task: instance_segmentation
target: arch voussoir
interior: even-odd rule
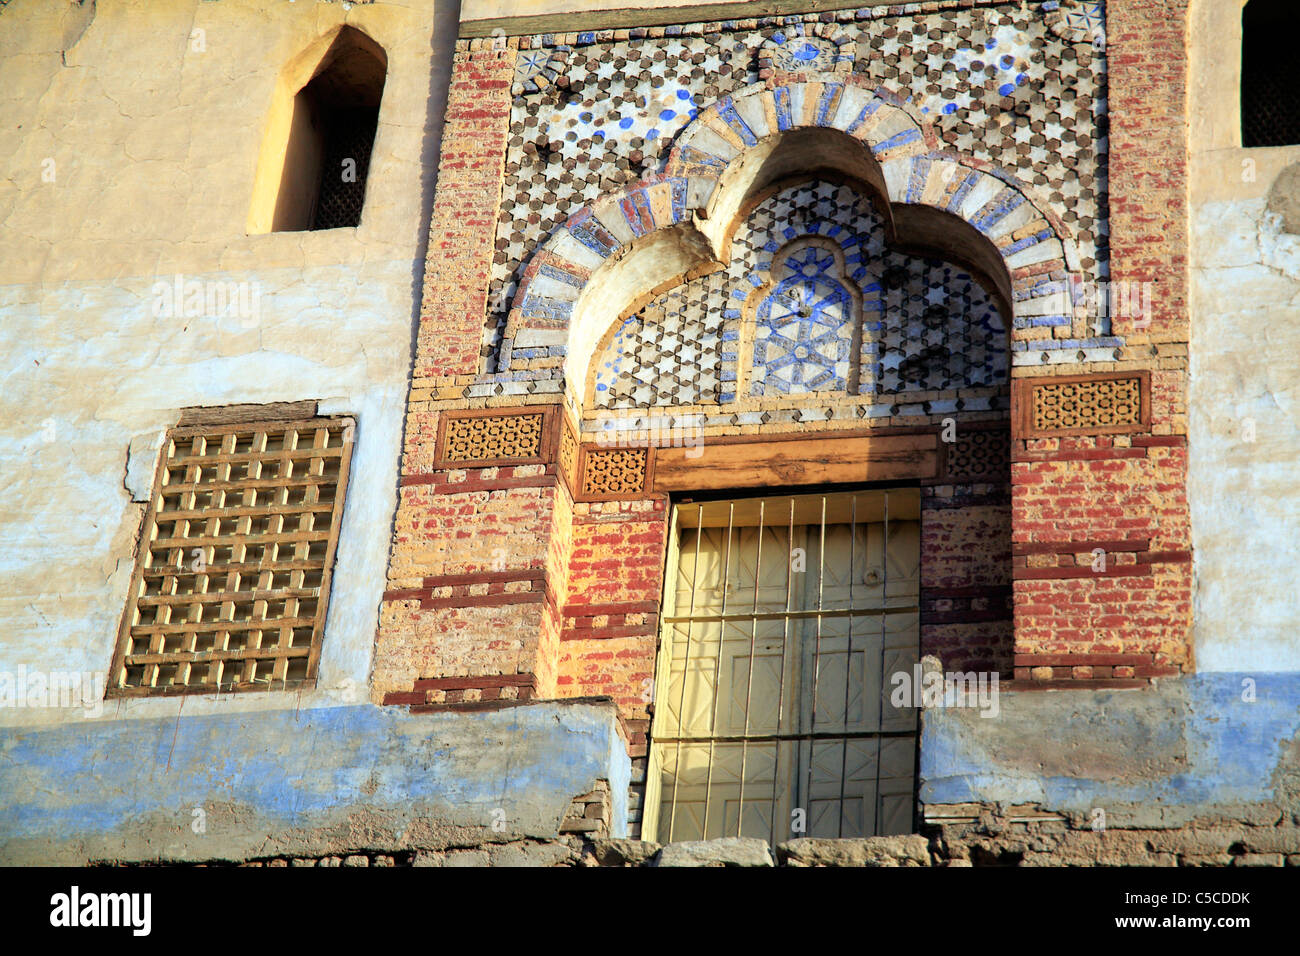
[[[658,232],[707,220],[726,189],[746,189],[748,184],[727,182],[752,151],[770,147],[775,138],[800,130],[834,130],[862,144],[894,217],[906,218],[910,209],[944,213],[963,221],[991,244],[990,258],[1004,266],[1005,294],[1015,330],[1071,324],[1074,320],[1068,273],[1079,269],[1078,254],[1064,224],[1032,189],[992,163],[943,151],[932,127],[911,103],[864,77],[851,74],[784,74],[723,97],[699,112],[679,135],[661,170],[581,209],[553,233],[531,259],[520,280],[503,338],[501,369],[508,370],[515,359],[527,358],[533,366],[563,366],[584,295],[604,267],[623,258]],[[719,256],[722,246],[716,228],[703,255]],[[645,289],[632,288],[627,297],[630,303]],[[637,276],[636,269],[619,274]]]

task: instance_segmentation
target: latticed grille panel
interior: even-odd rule
[[[1010,445],[1010,435],[1008,431],[999,429],[965,429],[948,448],[947,471],[950,479],[997,481],[1009,481]]]
[[[558,455],[558,461],[561,473],[567,483],[572,488],[577,461],[578,445],[571,430],[567,427],[562,427]]]
[[[586,452],[583,468],[582,493],[587,496],[631,495],[640,493],[645,489],[647,468],[647,450],[642,448],[615,450],[591,449]]]
[[[378,109],[363,108],[335,110],[330,118],[323,160],[321,183],[312,226],[316,230],[356,226],[360,224],[369,164],[377,127]]]
[[[169,433],[143,528],[130,599],[118,641],[108,693],[118,696],[291,688],[315,680],[352,443],[353,425],[351,419],[315,419],[302,422],[183,427]]]
[[[1033,387],[1033,428],[1038,431],[1055,431],[1068,429],[1117,427],[1141,424],[1142,419],[1141,378],[1133,377],[1081,382],[1049,384]]]
[[[458,462],[531,459],[539,457],[542,453],[544,431],[544,414],[540,412],[518,415],[453,418],[447,422],[444,438],[443,456],[446,461]]]

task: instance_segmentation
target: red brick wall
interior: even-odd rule
[[[1151,418],[1150,435],[1041,439],[1013,444],[1013,523],[1015,631],[1015,677],[1043,682],[1067,680],[1124,681],[1176,674],[1191,667],[1191,542],[1186,487],[1187,451],[1187,314],[1186,1],[1107,3],[1107,53],[1109,76],[1110,276],[1115,281],[1155,283],[1149,327],[1137,327],[1132,317],[1113,317],[1114,331],[1127,341],[1123,361],[1107,369],[1151,369]],[[1081,371],[1087,368],[1021,369],[1017,375]],[[1105,551],[1105,571],[1092,570],[1097,547]]]
[[[413,387],[420,388],[422,380],[451,375],[471,375],[478,371],[497,216],[500,207],[511,106],[510,88],[516,49],[466,49],[455,54],[442,142],[437,189],[431,222]]]
[[[1016,677],[1024,679],[1121,679],[1173,675],[1191,663],[1189,642],[1191,573],[1190,526],[1185,491],[1186,447],[1182,436],[1136,436],[1132,438],[1031,441],[1022,459],[1013,464],[1015,515],[1013,543],[1016,611]]]
[[[1109,181],[1111,241],[1110,273],[1113,279],[1155,281],[1158,290],[1153,297],[1155,315],[1149,332],[1151,341],[1188,342],[1187,277],[1188,222],[1187,217],[1186,16],[1187,0],[1132,1],[1106,4],[1110,126]],[[1127,320],[1119,321],[1115,331],[1130,337],[1135,331]]]
[[[530,695],[553,696],[555,684],[555,647],[558,635],[557,580],[562,583],[565,548],[554,529],[569,527],[568,493],[557,483],[553,466],[528,466],[441,471],[405,479],[399,504],[389,586],[382,606],[371,692],[390,704],[412,702],[392,695],[420,688],[414,682],[439,678],[473,676],[526,676]],[[430,704],[479,699],[475,692],[444,699],[442,686],[428,685]]]
[[[559,652],[558,696],[611,696],[619,703],[632,762],[630,822],[634,834],[638,833],[648,765],[648,742],[668,525],[667,502],[661,499],[575,504],[572,553]]]
[[[648,687],[645,682],[653,679],[667,535],[667,506],[664,500],[636,500],[575,505],[572,554],[568,570],[568,590],[563,612],[558,685],[560,696],[614,696],[638,733],[645,732],[641,723],[648,719]]]
[[[1008,486],[979,486],[979,494],[969,487],[938,486],[924,489],[922,503],[921,574],[921,654],[939,656],[945,670],[995,671],[1010,679],[1013,649],[1011,597],[1011,521]]]

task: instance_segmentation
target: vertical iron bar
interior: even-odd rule
[[[734,500],[728,503],[729,509],[727,539],[722,576],[722,601],[720,613],[724,620],[719,621],[718,643],[713,686],[713,699],[711,705],[709,736],[709,756],[706,774],[705,807],[701,838],[708,839],[708,822],[711,799],[712,772],[715,749],[716,722],[720,683],[720,678],[727,623],[725,619],[727,608],[727,593],[729,585],[729,566],[734,518]],[[725,802],[723,831],[725,836]]]
[[[885,665],[887,634],[888,582],[889,514],[889,493],[887,489],[884,494],[884,513],[882,551],[881,645],[880,652],[880,685],[877,689],[878,703],[877,746],[876,775],[874,800],[875,804],[873,835],[881,835],[882,826],[881,815],[883,808],[883,799],[880,791],[881,786],[883,751],[883,733],[884,689],[887,683],[885,676]]]
[[[851,667],[853,648],[854,618],[852,612],[854,606],[853,597],[856,542],[856,513],[857,493],[851,497],[851,513],[849,543],[850,556],[848,606],[850,612],[847,617],[848,631],[846,638],[846,667],[843,715],[845,736],[843,741],[839,806],[840,810],[838,836],[843,837],[843,831],[846,789],[848,737],[848,711],[850,695]]]
[[[747,738],[749,731],[749,720],[752,692],[752,682],[756,649],[757,610],[761,573],[762,540],[765,523],[765,499],[760,499],[760,508],[752,609],[750,653],[744,715],[744,726],[742,738],[742,757],[740,778],[738,823],[737,836],[743,836],[744,793],[747,764]],[[774,804],[772,811],[772,817],[774,822],[776,809]],[[779,734],[779,708],[777,732]]]
[[[809,735],[815,734],[816,711],[820,673],[821,640],[825,563],[825,541],[827,498],[823,493],[821,500],[819,559],[819,573],[816,623],[811,706],[810,711]],[[809,737],[809,759],[805,800],[808,804],[806,821],[809,825],[808,831],[811,836],[811,818],[812,788],[816,740]]]
[[[784,705],[786,658],[789,647],[789,630],[793,582],[792,553],[788,556],[787,568],[786,615],[783,619],[783,631],[781,647],[781,666],[778,693],[777,722],[776,735],[779,739]],[[780,739],[774,741],[773,795],[772,818],[773,843],[775,843],[776,818],[779,804],[778,798]],[[794,511],[794,498],[790,497],[790,506],[787,545],[787,550],[792,552],[793,546]],[[797,777],[797,763],[795,771]]]
[[[670,811],[669,842],[673,839],[677,798],[681,776],[681,748],[684,720],[684,703],[689,673],[691,638],[694,620],[695,599],[700,569],[699,564],[700,543],[703,529],[703,502],[697,506],[697,518],[695,558],[691,583],[691,593],[687,626],[687,637],[683,663],[682,688],[679,697],[679,715],[674,772],[674,781],[672,801]],[[668,669],[671,675],[671,650]]]

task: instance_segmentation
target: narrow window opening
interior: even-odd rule
[[[1300,22],[1300,14],[1294,0],[1250,0],[1243,12],[1241,92],[1242,142],[1245,147],[1282,146],[1300,144],[1300,85],[1295,81],[1290,37]]]
[[[386,56],[381,48],[358,31],[344,27],[333,42],[314,76],[296,93],[272,231],[316,230],[359,226],[386,73]]]

